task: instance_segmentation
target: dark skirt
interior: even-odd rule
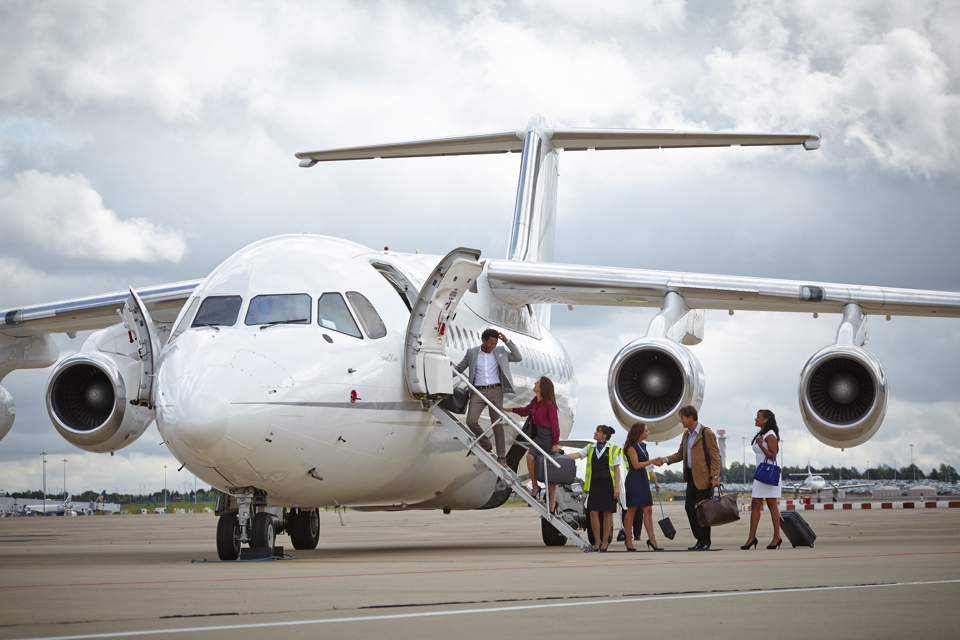
[[[550,453],[553,445],[553,435],[552,430],[548,427],[539,427],[538,425],[536,435],[533,439],[536,444],[542,449],[548,453]],[[529,446],[528,453],[536,458],[542,457],[542,455],[535,447]]]
[[[605,456],[599,460],[595,459],[592,462],[592,470],[591,485],[586,504],[586,510],[596,511],[617,512],[617,503],[614,497],[613,479],[610,474],[607,457]],[[609,455],[609,446],[608,448],[606,454]]]

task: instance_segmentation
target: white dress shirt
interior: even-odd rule
[[[601,444],[594,444],[594,456],[598,459],[603,455],[609,443],[605,442]],[[587,457],[589,448],[592,445],[588,445],[580,450],[581,458],[585,459]],[[616,465],[624,464],[620,453],[615,456],[614,463]]]
[[[474,382],[475,386],[483,386],[500,384],[499,364],[493,352],[487,353],[480,349],[477,354],[477,359]]]

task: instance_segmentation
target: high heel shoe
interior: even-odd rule
[[[663,551],[666,549],[659,547],[655,546],[649,539],[646,541],[646,545],[653,551]]]
[[[755,550],[758,544],[758,539],[755,537],[752,541],[748,542],[746,545],[739,547],[743,550],[749,550],[752,546]]]
[[[775,545],[769,545],[765,548],[770,549],[779,549],[779,546],[780,548],[782,542],[782,538],[778,539],[778,540]]]

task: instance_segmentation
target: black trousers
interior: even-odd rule
[[[704,489],[698,489],[691,478],[687,484],[686,490],[685,509],[692,532],[695,538],[702,544],[711,545],[711,527],[700,527],[697,517],[696,508],[697,503],[713,496],[713,486],[711,485]]]

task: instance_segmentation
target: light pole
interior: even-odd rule
[[[917,478],[916,469],[914,466],[913,449],[914,445],[910,443],[911,461],[911,467],[913,468],[915,476],[914,480],[916,481]]]
[[[164,513],[166,513],[167,507],[167,467],[165,464],[164,466],[165,481],[164,490]]]
[[[69,461],[66,459],[61,460],[64,464],[64,481],[63,488],[65,496],[64,497],[66,501],[69,497],[66,490],[65,479],[65,471],[66,463]]]
[[[894,481],[896,481],[897,466],[898,462],[895,458],[894,463]]]
[[[43,462],[42,466],[43,478],[43,485],[42,489],[43,495],[42,497],[43,501],[43,513],[46,513],[45,503],[46,499],[46,476],[45,472],[46,466],[46,461],[45,457],[47,454],[46,452],[42,452],[41,454]]]
[[[869,474],[870,462],[868,459],[868,465],[866,471],[866,479],[869,480]]]
[[[745,473],[745,467],[746,467],[745,463],[746,459],[745,454],[745,437],[742,437],[743,460],[743,484],[746,484]]]
[[[195,475],[194,491],[195,501],[195,508],[194,513],[196,514],[198,509],[197,496],[197,479]]]

